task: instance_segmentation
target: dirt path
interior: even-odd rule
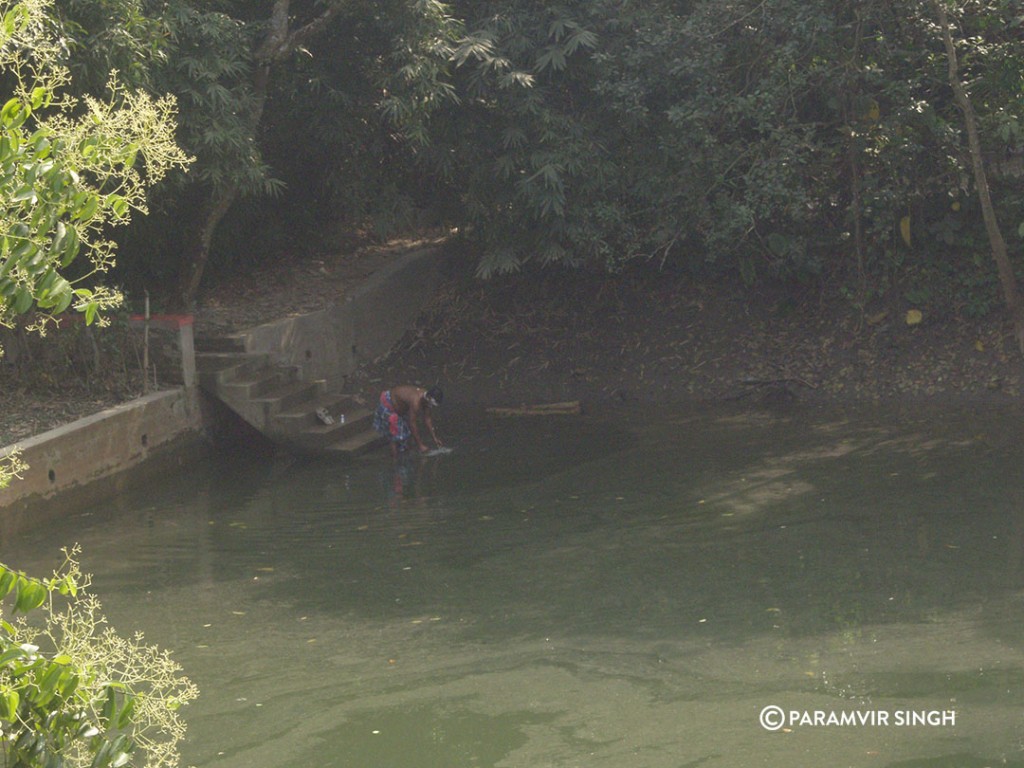
[[[359,284],[392,259],[411,250],[441,243],[441,238],[419,238],[391,242],[385,246],[371,246],[289,263],[269,265],[205,289],[195,313],[195,330],[197,334],[210,334],[245,329],[270,321],[312,312],[342,300],[348,291]]]

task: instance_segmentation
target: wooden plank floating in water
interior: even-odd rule
[[[533,416],[556,415],[578,415],[582,413],[580,401],[563,402],[532,405],[524,405],[516,407],[490,407],[486,409],[487,413],[499,416]]]

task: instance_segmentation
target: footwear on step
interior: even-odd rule
[[[316,410],[316,416],[320,422],[325,425],[330,425],[334,424],[334,419],[330,415],[325,408],[322,407]]]

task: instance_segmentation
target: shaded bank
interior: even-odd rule
[[[359,372],[359,383],[371,390],[376,384],[407,379],[423,383],[442,382],[457,399],[501,403],[573,399],[650,403],[723,400],[884,401],[927,398],[974,399],[1015,402],[1023,389],[1024,369],[1009,327],[998,315],[980,320],[924,313],[920,323],[907,324],[907,312],[914,307],[896,298],[861,314],[842,302],[829,303],[809,291],[774,288],[751,291],[698,282],[686,276],[640,266],[617,275],[549,269],[482,282],[453,276],[391,354]]]

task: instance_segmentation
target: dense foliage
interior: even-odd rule
[[[664,2],[466,3],[468,36],[457,57],[479,66],[459,68],[461,108],[449,110],[437,141],[447,141],[463,212],[486,247],[482,271],[509,269],[530,258],[615,265],[639,257],[688,268],[737,274],[749,283],[768,275],[823,281],[860,299],[898,284],[921,300],[956,283],[962,290],[983,282],[986,290],[958,294],[979,311],[991,300],[991,271],[971,187],[960,117],[948,85],[941,41],[931,7],[915,0],[827,2]],[[1024,44],[1020,6],[1009,2],[962,3],[957,40],[981,117],[988,155],[999,160],[1020,154],[1024,102]],[[1015,233],[1021,215],[1021,178],[1006,176],[996,185],[999,211]]]
[[[755,282],[769,278],[801,281],[861,304],[895,289],[916,302],[937,302],[967,313],[983,314],[998,296],[964,137],[963,117],[951,89],[934,0],[650,0],[480,1],[244,0],[69,0],[60,7],[70,70],[82,92],[99,90],[114,67],[131,86],[178,97],[181,145],[197,159],[190,174],[176,174],[151,202],[155,215],[134,224],[123,250],[133,258],[122,274],[131,286],[177,286],[181,302],[191,303],[205,268],[245,268],[258,256],[292,258],[352,229],[388,234],[435,224],[457,227],[480,245],[482,274],[513,270],[530,260],[616,269],[632,260]],[[1021,243],[1024,13],[1014,0],[940,0],[949,13],[964,82],[977,114],[996,210],[1018,262]]]
[[[97,599],[88,592],[89,578],[81,573],[71,551],[61,569],[48,579],[37,579],[0,564],[0,599],[9,598],[9,615],[0,610],[0,750],[4,765],[45,768],[84,766],[111,768],[126,765],[171,768],[179,763],[178,746],[186,728],[177,711],[197,695],[197,690],[167,653],[144,643],[142,637],[124,638],[107,625]],[[10,614],[40,613],[42,621],[31,624]]]
[[[174,101],[172,97],[154,98],[146,93],[125,89],[114,71],[107,71],[103,94],[76,99],[63,88],[69,83],[69,72],[62,64],[62,39],[50,27],[50,3],[45,0],[0,3],[0,68],[10,89],[0,112],[0,324],[9,324],[13,317],[38,309],[40,318],[58,314],[73,306],[85,314],[86,322],[92,322],[100,309],[118,302],[117,293],[99,288],[73,285],[72,264],[78,271],[78,278],[110,269],[116,245],[107,237],[109,227],[128,223],[132,211],[146,210],[145,189],[161,180],[169,169],[186,165],[186,158],[173,141]]]

